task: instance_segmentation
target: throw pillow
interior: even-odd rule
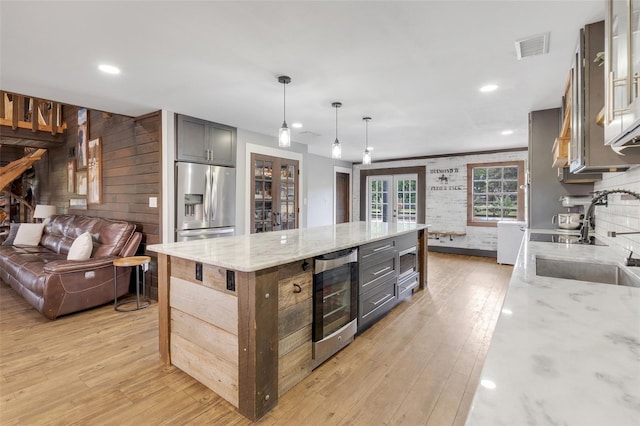
[[[5,246],[10,246],[14,244],[14,241],[21,223],[10,223],[10,229],[7,237],[5,241],[1,244]]]
[[[14,241],[14,245],[30,246],[34,247],[39,245],[43,232],[44,224],[40,223],[22,223],[19,227]]]
[[[91,235],[89,232],[85,232],[76,238],[72,244],[69,250],[67,258],[69,260],[88,260],[91,256],[93,248],[93,243]]]

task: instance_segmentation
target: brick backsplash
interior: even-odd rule
[[[620,235],[614,238],[607,237],[607,231],[624,232],[640,231],[640,201],[635,199],[625,200],[621,194],[610,194],[608,198],[608,206],[596,206],[595,210],[596,224],[595,232],[606,244],[619,246],[627,250],[632,250],[640,256],[640,234]],[[602,181],[595,183],[595,190],[600,191],[604,190],[625,189],[640,194],[640,166],[636,166],[626,172],[620,173],[604,173]]]

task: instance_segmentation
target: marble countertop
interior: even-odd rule
[[[492,425],[611,425],[628,426],[640,424],[640,288],[536,276],[536,257],[623,265],[625,253],[616,247],[536,242],[527,241],[530,233],[541,231],[529,230],[525,235],[496,327],[467,420],[466,426]],[[627,268],[640,278],[640,267]]]
[[[239,271],[251,272],[347,248],[353,247],[402,234],[428,228],[429,225],[419,224],[355,222],[341,224],[274,232],[180,242],[149,245],[148,250]]]

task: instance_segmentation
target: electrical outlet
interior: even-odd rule
[[[195,265],[195,279],[199,281],[203,281],[203,267],[202,263],[197,262]]]
[[[157,208],[158,204],[157,203],[157,197],[149,197],[149,207],[152,208]]]
[[[227,290],[234,291],[235,291],[235,272],[230,270],[227,270],[227,279],[226,286]]]

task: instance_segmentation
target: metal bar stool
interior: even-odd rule
[[[151,259],[150,256],[133,256],[131,257],[120,258],[113,261],[114,269],[114,309],[118,311],[128,312],[145,308],[150,305],[150,301],[145,295],[145,272],[148,271]],[[133,267],[136,273],[136,297],[118,302],[117,297],[117,267]],[[140,272],[142,272],[142,298],[140,292]],[[124,305],[130,305],[135,303],[135,307],[121,307]]]

